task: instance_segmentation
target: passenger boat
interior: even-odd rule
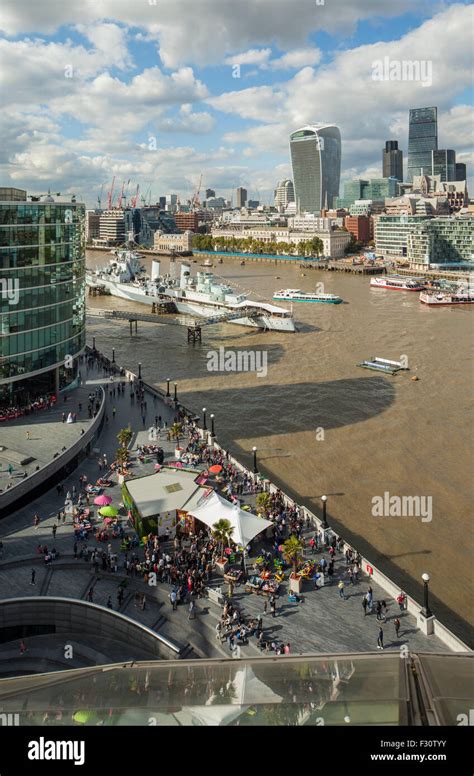
[[[272,295],[274,300],[281,300],[295,302],[311,302],[339,304],[343,301],[339,296],[331,294],[324,294],[305,292],[298,289],[285,289],[276,292]]]
[[[419,301],[432,307],[440,306],[466,304],[470,304],[474,303],[474,292],[464,291],[461,290],[457,292],[442,292],[428,293],[424,292],[420,293]]]
[[[423,278],[413,278],[396,275],[379,276],[371,277],[370,286],[376,288],[381,288],[400,291],[422,291],[425,287],[425,283]]]
[[[356,365],[360,367],[393,375],[400,371],[408,371],[408,367],[404,366],[401,362],[376,357],[372,357],[370,360],[366,360]]]

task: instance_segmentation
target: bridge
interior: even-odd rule
[[[88,308],[87,316],[112,320],[124,320],[129,322],[131,337],[133,333],[133,323],[135,323],[135,333],[138,333],[138,321],[162,325],[187,326],[188,334],[188,342],[202,341],[201,332],[202,327],[220,324],[243,318],[256,319],[263,314],[260,309],[249,306],[238,311],[220,314],[210,317],[195,317],[187,315],[169,315],[165,316],[161,313],[138,313],[130,311],[122,311],[92,308]]]

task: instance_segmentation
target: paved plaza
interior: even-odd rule
[[[74,557],[74,534],[70,516],[64,525],[58,523],[57,514],[64,506],[64,497],[53,488],[35,501],[0,521],[0,538],[4,545],[0,557],[0,599],[22,596],[58,596],[85,599],[89,588],[94,586],[94,603],[105,605],[110,595],[116,611],[119,582],[126,578],[119,539],[112,540],[113,551],[119,553],[118,572],[95,571],[89,562]],[[292,653],[376,652],[379,624],[374,613],[364,616],[362,600],[370,582],[364,575],[358,584],[346,586],[347,600],[340,598],[337,584],[342,577],[347,582],[345,557],[337,554],[332,584],[315,590],[309,581],[303,591],[303,601],[297,604],[288,602],[286,582],[281,585],[275,619],[270,613],[263,615],[264,639],[290,643]],[[215,627],[221,615],[221,606],[205,599],[197,600],[197,617],[189,621],[187,604],[181,606],[173,613],[168,597],[171,587],[165,583],[150,588],[140,577],[129,576],[124,599],[119,611],[190,649],[196,657],[229,657],[228,645],[217,640]],[[112,395],[113,386],[106,375],[96,369],[86,371],[85,364],[82,368],[85,396],[99,384],[109,383],[106,411],[108,418],[97,446],[101,456],[106,455],[109,463],[114,460],[118,445],[116,434],[130,423],[134,431],[132,450],[139,444],[148,443],[148,430],[157,415],[170,425],[173,419],[173,408],[148,393],[145,423],[142,418],[139,401],[131,401],[128,389],[120,396]],[[406,612],[401,613],[397,604],[376,584],[372,583],[374,601],[385,600],[388,608],[387,621],[384,625],[384,639],[386,650],[397,650],[406,645],[412,652],[448,652],[447,647],[434,636],[426,637],[417,628],[415,618]],[[79,490],[79,476],[86,474],[90,483],[105,473],[99,470],[97,450],[64,482],[64,494],[74,486]],[[263,614],[264,598],[244,592],[244,586],[235,587],[233,599],[249,616]],[[49,566],[44,565],[43,557],[35,552],[38,544],[56,548],[60,556]],[[165,463],[174,459],[174,444],[163,434],[159,444],[165,452]],[[140,464],[132,454],[134,476],[153,472],[155,463]],[[53,447],[63,443],[61,433],[70,431],[57,417]],[[254,637],[241,648],[243,655],[261,654]],[[106,491],[116,505],[121,503],[120,488],[116,485]],[[138,590],[146,595],[145,610],[135,607],[135,594]],[[122,505],[120,514],[126,533],[133,533]],[[34,424],[31,436],[41,436],[43,424]],[[401,625],[398,639],[392,622],[396,617],[400,617]],[[244,495],[242,504],[255,504],[254,496]],[[254,544],[255,558],[264,545],[256,540]],[[36,513],[41,517],[39,526],[35,530],[33,520]],[[36,570],[35,586],[30,584],[32,568]],[[59,526],[54,540],[52,530],[55,523]],[[88,546],[98,546],[92,536]],[[8,646],[0,649],[0,659]],[[26,431],[25,418],[21,421]]]

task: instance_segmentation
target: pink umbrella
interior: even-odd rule
[[[105,523],[103,524],[110,524],[112,521],[112,519],[108,517],[106,517],[103,522]]]
[[[104,495],[100,495],[94,499],[94,504],[100,506],[107,506],[111,504],[113,499],[111,497]]]

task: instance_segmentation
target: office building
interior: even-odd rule
[[[256,209],[260,206],[260,202],[257,200],[248,200],[247,203],[247,208],[250,209]]]
[[[85,206],[75,202],[55,201],[51,195],[38,201],[27,201],[26,191],[2,189],[0,193],[0,407],[23,405],[42,396],[55,393],[73,382],[77,375],[77,359],[85,346],[85,267],[84,234]]]
[[[456,155],[454,150],[447,149],[432,150],[432,167],[431,176],[440,176],[441,181],[456,181]]]
[[[466,165],[467,164],[463,163],[456,162],[455,169],[455,180],[458,181],[466,181],[467,179],[467,172]]]
[[[196,212],[179,212],[175,214],[174,219],[177,228],[182,232],[187,231],[197,232],[199,225],[199,214]]]
[[[286,210],[290,202],[294,202],[295,198],[293,182],[287,178],[286,180],[279,181],[275,190],[274,199],[274,204],[277,209],[282,210]]]
[[[408,170],[407,179],[410,183],[414,176],[431,173],[432,167],[432,152],[438,149],[437,107],[422,108],[410,109],[409,114]]]
[[[407,244],[407,257],[412,267],[418,269],[426,269],[433,265],[440,266],[474,269],[474,246],[473,242],[474,226],[474,214],[467,214],[454,217],[438,217],[430,219],[418,225],[408,237]]]
[[[247,199],[247,191],[245,188],[239,187],[238,189],[237,187],[236,198],[236,207],[240,209],[241,208],[245,207],[245,206]]]
[[[344,225],[348,232],[354,235],[356,240],[364,244],[368,242],[371,238],[371,221],[369,215],[358,215],[354,216],[348,215],[344,221]]]
[[[383,178],[395,178],[401,182],[403,179],[403,151],[398,149],[398,141],[390,140],[385,142],[385,148],[382,152],[382,168]]]
[[[297,213],[318,213],[324,208],[332,207],[334,198],[339,196],[341,157],[341,137],[339,128],[333,125],[308,125],[290,134],[290,152],[293,174],[294,189]]]
[[[124,243],[127,238],[127,231],[125,221],[125,211],[121,209],[102,211],[100,215],[99,230],[99,236],[102,243],[112,245],[119,245]]]
[[[399,182],[397,178],[391,177],[366,180],[362,179],[355,179],[344,184],[344,197],[335,199],[338,207],[350,208],[356,201],[365,200],[383,201],[386,197],[392,197],[396,196],[398,192]]]
[[[426,216],[406,215],[379,215],[375,222],[375,247],[376,253],[388,259],[399,260],[407,260],[408,246],[408,235],[412,233],[420,222],[426,219]]]

